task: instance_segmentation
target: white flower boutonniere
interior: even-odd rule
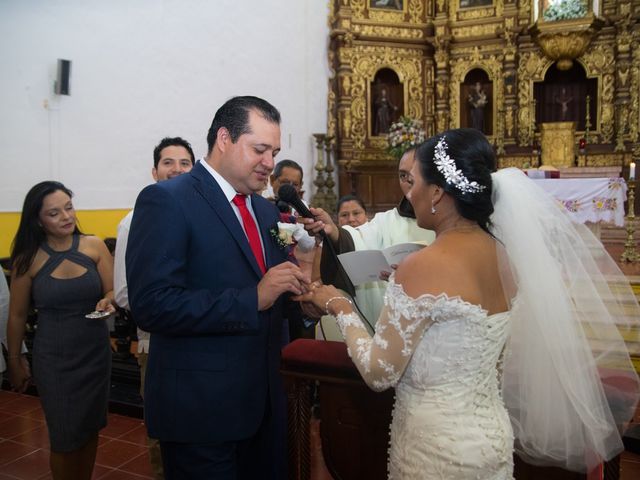
[[[284,250],[290,247],[294,242],[293,234],[294,224],[288,224],[279,222],[277,226],[270,228],[269,232],[271,236],[274,240],[276,244],[280,249]]]

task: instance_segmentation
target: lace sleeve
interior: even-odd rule
[[[345,314],[341,313],[337,315],[337,322],[347,345],[348,352],[366,383],[374,390],[382,391],[396,385],[404,372],[413,353],[426,329],[433,323],[425,308],[420,308],[421,302],[415,302],[402,292],[403,302],[399,301],[398,297],[390,294],[391,286],[385,297],[385,305],[375,326],[375,333],[372,337],[356,313]]]

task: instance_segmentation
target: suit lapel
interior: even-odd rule
[[[262,277],[262,273],[253,254],[246,236],[242,227],[231,206],[219,185],[205,168],[198,163],[194,167],[190,172],[196,181],[194,183],[194,188],[199,195],[201,195],[218,216],[225,227],[234,239],[251,265],[258,277]]]

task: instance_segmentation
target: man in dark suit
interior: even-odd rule
[[[130,305],[138,325],[151,333],[145,392],[145,418],[150,436],[160,439],[166,479],[229,479],[284,478],[284,398],[279,371],[280,350],[286,334],[282,321],[283,294],[302,292],[307,281],[298,267],[287,260],[287,252],[277,241],[278,212],[274,205],[255,193],[264,189],[280,146],[280,114],[271,104],[257,97],[234,97],[217,110],[207,137],[209,155],[188,173],[143,189],[136,202],[126,258]]]

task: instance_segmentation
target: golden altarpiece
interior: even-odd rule
[[[627,167],[631,161],[633,148],[639,140],[640,116],[640,1],[585,0],[579,19],[548,21],[546,11],[563,0],[332,0],[330,4],[330,37],[329,60],[332,71],[328,100],[329,116],[327,137],[332,139],[337,162],[340,194],[356,192],[373,212],[394,207],[400,197],[395,160],[387,152],[386,132],[390,123],[402,116],[421,120],[428,136],[449,128],[472,127],[481,128],[496,148],[500,166],[538,167],[545,153],[559,166]],[[484,102],[473,102],[481,94]],[[553,145],[564,145],[561,153]]]

